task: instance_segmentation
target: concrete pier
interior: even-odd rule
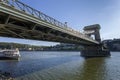
[[[81,51],[81,56],[84,57],[104,57],[111,56],[110,51],[107,49],[103,49],[102,46],[84,46],[84,50]]]
[[[81,52],[81,56],[84,57],[106,57],[111,56],[110,51],[104,51],[100,50],[96,51],[94,50],[90,50],[86,51],[84,50],[82,51]]]

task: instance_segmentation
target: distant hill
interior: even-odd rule
[[[49,47],[47,46],[38,46],[25,44],[15,43],[10,43],[4,42],[0,42],[0,49],[14,49],[18,48],[20,50],[43,50],[44,49]]]

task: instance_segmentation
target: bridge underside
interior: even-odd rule
[[[10,15],[0,12],[0,36],[7,37],[19,38],[26,39],[36,40],[51,41],[55,42],[70,43],[76,44],[91,45],[97,45],[93,43],[83,39],[81,39],[77,37],[70,35],[66,33],[64,33],[54,29],[41,25],[39,25],[35,23],[28,21],[27,21],[23,19],[18,18],[14,16]]]
[[[38,25],[34,23],[28,22],[30,21],[25,21],[21,19],[18,19],[12,16],[2,13],[0,13],[0,36],[6,37],[21,38],[25,39],[40,40],[47,41],[62,42],[69,43],[84,44],[93,44],[91,43],[90,43],[76,37],[69,35],[65,33],[62,33],[58,31],[52,29],[41,25]]]
[[[16,0],[15,1],[11,0],[8,2],[5,0],[5,2],[1,2],[0,5],[0,36],[7,37],[19,38],[28,39],[36,40],[51,41],[55,42],[70,43],[76,44],[89,45],[97,45],[100,43],[92,39],[89,38],[91,37],[88,37],[79,32],[76,31],[66,26],[60,22],[42,13],[41,12],[34,9]]]

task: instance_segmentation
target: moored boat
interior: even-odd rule
[[[14,50],[10,50],[12,49],[8,50],[4,50],[0,51],[0,57],[3,58],[15,59],[19,59],[20,58],[20,54],[18,49]]]

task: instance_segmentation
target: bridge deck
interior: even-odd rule
[[[55,41],[56,42],[64,42],[78,44],[94,44],[98,44],[100,43],[83,34],[79,32],[72,29],[65,24],[62,23],[46,15],[39,11],[32,8],[27,5],[20,2],[21,1],[14,0],[16,1],[10,0],[6,0],[2,1],[2,0],[0,2],[0,36],[10,37],[21,38],[37,40]]]

